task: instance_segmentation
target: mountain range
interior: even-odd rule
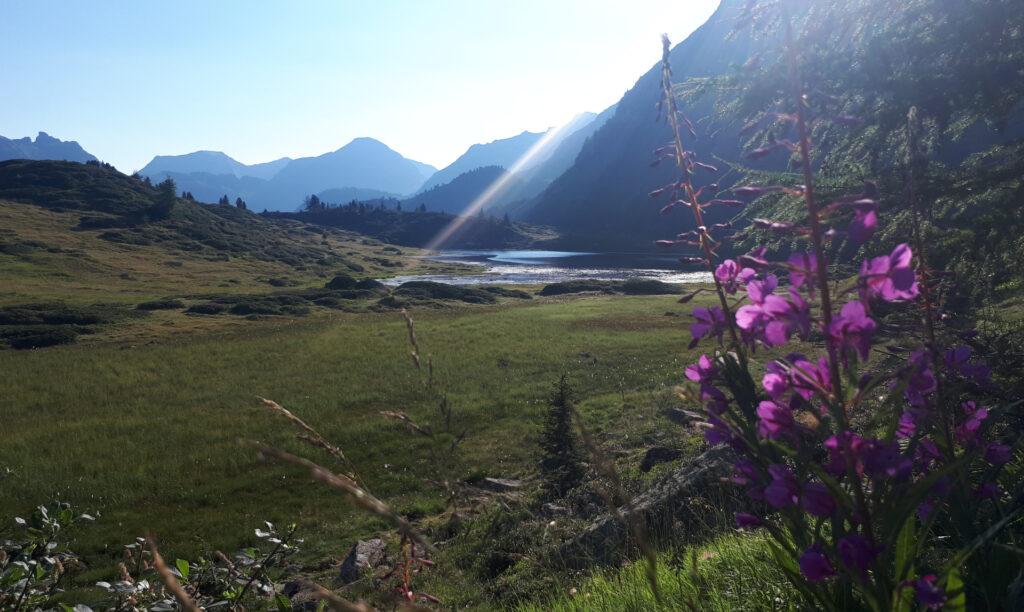
[[[87,152],[75,141],[62,141],[49,135],[45,132],[39,132],[34,142],[29,136],[19,139],[10,139],[0,136],[0,161],[12,159],[45,160],[59,160],[79,162],[96,161],[96,157]]]
[[[181,190],[190,191],[201,201],[215,201],[222,195],[244,198],[253,209],[295,210],[308,194],[319,194],[324,201],[338,204],[353,200],[395,198],[408,206],[459,214],[486,192],[483,208],[490,213],[560,229],[565,246],[610,247],[648,245],[656,238],[691,229],[692,220],[685,216],[662,216],[645,194],[675,177],[671,164],[652,167],[653,151],[670,142],[669,129],[655,117],[661,94],[660,65],[654,65],[612,106],[598,114],[582,113],[561,129],[530,132],[471,146],[457,160],[441,170],[404,157],[376,139],[359,138],[325,155],[295,159],[283,158],[262,164],[245,165],[220,152],[203,151],[177,156],[156,156],[141,172],[153,179],[174,178]],[[891,118],[872,118],[890,132],[905,121],[907,109],[916,104],[938,116],[959,104],[968,110],[946,125],[963,128],[940,133],[935,142],[936,160],[953,168],[969,156],[1024,135],[1024,105],[1011,96],[1003,103],[1018,110],[1004,114],[1004,122],[989,121],[972,98],[955,96],[960,90],[952,83],[918,83],[912,73],[901,76],[914,86],[888,83],[864,90],[861,97],[900,101],[875,104],[875,108],[894,108]],[[710,19],[670,51],[669,58],[675,83],[734,75],[755,60],[755,45],[773,45],[737,28],[746,0],[723,0]],[[781,159],[743,160],[741,133],[748,113],[708,95],[684,100],[681,111],[694,123],[693,145],[703,161],[719,167],[719,172],[698,174],[698,183],[716,183],[721,192],[749,170],[779,169],[784,163]],[[0,157],[95,159],[74,142],[64,143],[41,133],[36,141],[0,139]],[[877,166],[863,171],[875,175],[886,165],[878,161],[887,149],[877,145],[863,157]],[[876,74],[844,76],[846,88],[871,81]],[[712,223],[732,217],[733,211],[710,209],[705,220]],[[828,70],[858,70],[864,63],[841,62]],[[899,38],[890,36],[876,43],[899,45]],[[974,88],[978,92],[997,91],[984,82]],[[935,61],[949,61],[940,47],[934,55]],[[939,66],[934,74],[959,74]],[[902,61],[895,51],[888,56],[893,61]],[[866,44],[860,53],[874,52]],[[825,141],[820,150],[829,155]],[[968,44],[948,41],[947,46]],[[502,189],[490,189],[498,181]]]

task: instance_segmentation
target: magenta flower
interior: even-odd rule
[[[710,382],[717,373],[717,369],[711,359],[705,354],[699,358],[697,363],[689,366],[685,370],[686,377],[692,381],[702,383]]]
[[[743,486],[751,484],[757,477],[757,473],[755,465],[749,460],[745,459],[738,459],[733,467],[733,473],[730,480],[735,484]]]
[[[799,564],[801,572],[806,579],[811,582],[820,582],[835,575],[835,570],[828,558],[824,553],[820,544],[815,544],[805,550],[799,559]]]
[[[791,370],[791,380],[795,392],[808,402],[815,394],[823,392],[830,393],[832,389],[828,361],[826,356],[819,357],[817,365],[801,357],[797,356],[796,360],[791,358],[793,366]]]
[[[833,319],[828,328],[829,335],[835,345],[843,349],[855,349],[862,361],[868,361],[871,345],[871,338],[877,327],[876,323],[868,316],[863,304],[858,301],[853,301],[844,305],[839,315]]]
[[[832,496],[824,485],[820,483],[808,483],[803,488],[800,499],[801,505],[805,511],[815,516],[822,518],[831,517],[836,510],[836,503]]]
[[[864,472],[874,480],[879,481],[887,478],[904,479],[910,476],[912,469],[912,462],[910,458],[902,455],[899,446],[895,441],[887,443],[876,439],[864,440],[859,453]]]
[[[990,443],[986,448],[984,456],[985,460],[993,465],[998,466],[1008,464],[1012,459],[1012,450],[1010,446],[999,443]]]
[[[863,263],[860,274],[860,280],[862,287],[862,295],[865,299],[876,297],[889,302],[915,299],[918,294],[918,285],[915,272],[911,267],[912,253],[910,246],[904,243],[897,246],[890,255],[877,257]]]
[[[866,573],[880,552],[881,548],[859,534],[852,534],[844,537],[838,543],[837,548],[840,559],[845,566],[862,577],[866,577]]]
[[[911,583],[914,588],[918,602],[926,609],[931,610],[939,610],[946,604],[946,592],[940,587],[935,584],[937,579],[936,575],[926,575]]]
[[[795,506],[799,500],[799,487],[794,474],[787,466],[779,464],[774,464],[768,467],[769,474],[772,478],[772,482],[764,489],[764,499],[772,506],[779,509],[789,506]]]
[[[768,321],[764,328],[764,341],[769,346],[779,346],[788,342],[793,333],[797,333],[802,337],[806,338],[810,333],[811,321],[809,304],[803,299],[797,291],[791,289],[789,293],[790,297],[788,300],[776,295],[767,295],[761,310]]]
[[[922,349],[911,354],[907,371],[906,386],[904,394],[911,406],[920,407],[925,406],[927,396],[937,389],[937,382],[931,368],[929,356],[926,350]]]
[[[908,439],[912,437],[917,430],[916,418],[914,413],[911,411],[904,411],[899,420],[896,431],[896,437],[903,439]]]
[[[978,435],[984,421],[988,416],[989,412],[987,408],[983,407],[978,407],[974,401],[967,401],[962,404],[962,408],[967,418],[956,430],[956,435],[959,440],[965,444],[972,445],[978,442]]]
[[[793,288],[800,289],[806,285],[808,293],[812,299],[814,296],[814,278],[817,273],[817,263],[816,256],[812,253],[794,253],[788,258],[787,263],[789,268],[790,274],[789,278],[790,284]]]
[[[847,462],[849,461],[857,475],[863,475],[863,466],[860,455],[864,446],[864,440],[855,433],[847,431],[825,439],[824,446],[828,451],[830,459],[825,467],[832,475],[842,476],[847,474]]]
[[[747,295],[752,303],[738,308],[736,315],[736,324],[750,340],[760,340],[769,346],[776,346],[785,343],[793,332],[809,333],[810,324],[809,305],[795,292],[791,292],[791,299],[787,300],[773,293],[778,284],[778,278],[769,274],[763,281],[751,280],[747,285]]]
[[[877,227],[878,222],[877,211],[877,204],[871,200],[862,200],[854,203],[855,211],[855,215],[847,229],[848,236],[854,242],[861,245],[872,237]]]
[[[763,521],[758,517],[752,514],[743,512],[737,512],[735,515],[735,519],[737,527],[742,528],[755,528],[763,525]]]
[[[711,336],[716,336],[720,344],[726,328],[725,315],[720,307],[713,307],[707,308],[699,307],[694,309],[692,315],[696,320],[691,325],[691,333],[693,338],[690,344],[690,348],[695,347],[701,339]]]
[[[747,291],[749,299],[756,305],[763,305],[766,296],[771,295],[778,286],[778,279],[774,274],[769,274],[762,280],[752,280],[747,283]]]
[[[981,385],[987,384],[990,380],[991,376],[991,370],[985,364],[971,364],[970,360],[972,349],[966,346],[961,346],[948,350],[944,355],[944,362],[947,368],[959,373],[966,378],[970,379]]]
[[[770,439],[780,439],[794,433],[796,424],[790,407],[782,406],[772,401],[761,401],[757,410],[759,418],[758,431],[761,436]]]
[[[734,294],[740,286],[746,285],[755,276],[756,272],[750,268],[742,268],[733,260],[727,259],[718,266],[715,271],[715,277],[721,283],[724,290],[730,294]]]
[[[708,426],[705,431],[705,440],[712,446],[725,443],[731,443],[733,440],[733,436],[727,425],[719,418],[712,416],[707,419]]]

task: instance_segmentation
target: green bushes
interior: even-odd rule
[[[587,279],[558,282],[547,285],[538,293],[543,296],[553,296],[567,294],[591,292],[610,293],[620,293],[628,295],[671,295],[680,293],[679,286],[652,279],[631,278],[625,281],[614,281]]]
[[[402,284],[393,291],[394,295],[418,300],[451,300],[477,304],[491,304],[497,301],[492,292],[470,287],[440,283],[431,281],[411,281]]]
[[[171,310],[184,308],[185,304],[181,300],[168,298],[139,303],[136,307],[137,310],[149,311],[162,310]]]
[[[0,308],[0,347],[5,346],[16,349],[28,349],[50,347],[74,342],[79,335],[93,332],[95,326],[112,324],[134,314],[121,305],[98,304],[83,306],[73,306],[58,302],[15,305]]]

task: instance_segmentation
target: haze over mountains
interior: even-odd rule
[[[319,156],[291,159],[286,157],[262,164],[246,165],[219,151],[202,151],[176,156],[157,156],[140,172],[154,180],[173,177],[180,191],[189,191],[200,201],[215,202],[223,195],[245,199],[251,210],[295,211],[311,193],[332,204],[389,198],[401,201],[406,210],[425,206],[428,210],[461,214],[476,202],[488,214],[554,227],[562,233],[564,244],[589,248],[649,245],[654,238],[683,228],[666,229],[666,221],[647,200],[646,192],[673,179],[671,164],[651,168],[652,151],[668,142],[667,126],[654,120],[660,95],[660,69],[653,57],[652,66],[616,104],[598,114],[583,112],[562,128],[541,132],[526,131],[510,137],[470,146],[463,155],[442,170],[410,159],[373,138],[358,138],[334,151]],[[669,53],[676,82],[722,75],[750,60],[753,43],[747,33],[733,31],[744,2],[740,0],[724,0],[711,18]],[[710,95],[686,104],[685,113],[696,125],[696,147],[702,159],[726,169],[743,157],[739,133],[744,119],[721,112]],[[62,142],[43,133],[34,141],[0,139],[0,158],[95,160],[74,142]],[[955,143],[957,150],[938,148],[943,161],[955,164],[971,153],[1024,134],[1020,112],[1002,132],[980,126]],[[736,173],[700,174],[698,180],[716,180],[723,190],[740,175]],[[743,161],[742,167],[777,167],[777,160]],[[730,210],[708,212],[711,222],[733,215]]]

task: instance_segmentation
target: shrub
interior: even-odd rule
[[[141,303],[135,307],[138,310],[152,311],[157,310],[167,310],[180,309],[186,307],[183,301],[177,299],[165,298]]]
[[[204,303],[196,304],[187,309],[186,313],[190,314],[211,315],[221,314],[227,310],[227,305],[213,302],[208,302]]]

